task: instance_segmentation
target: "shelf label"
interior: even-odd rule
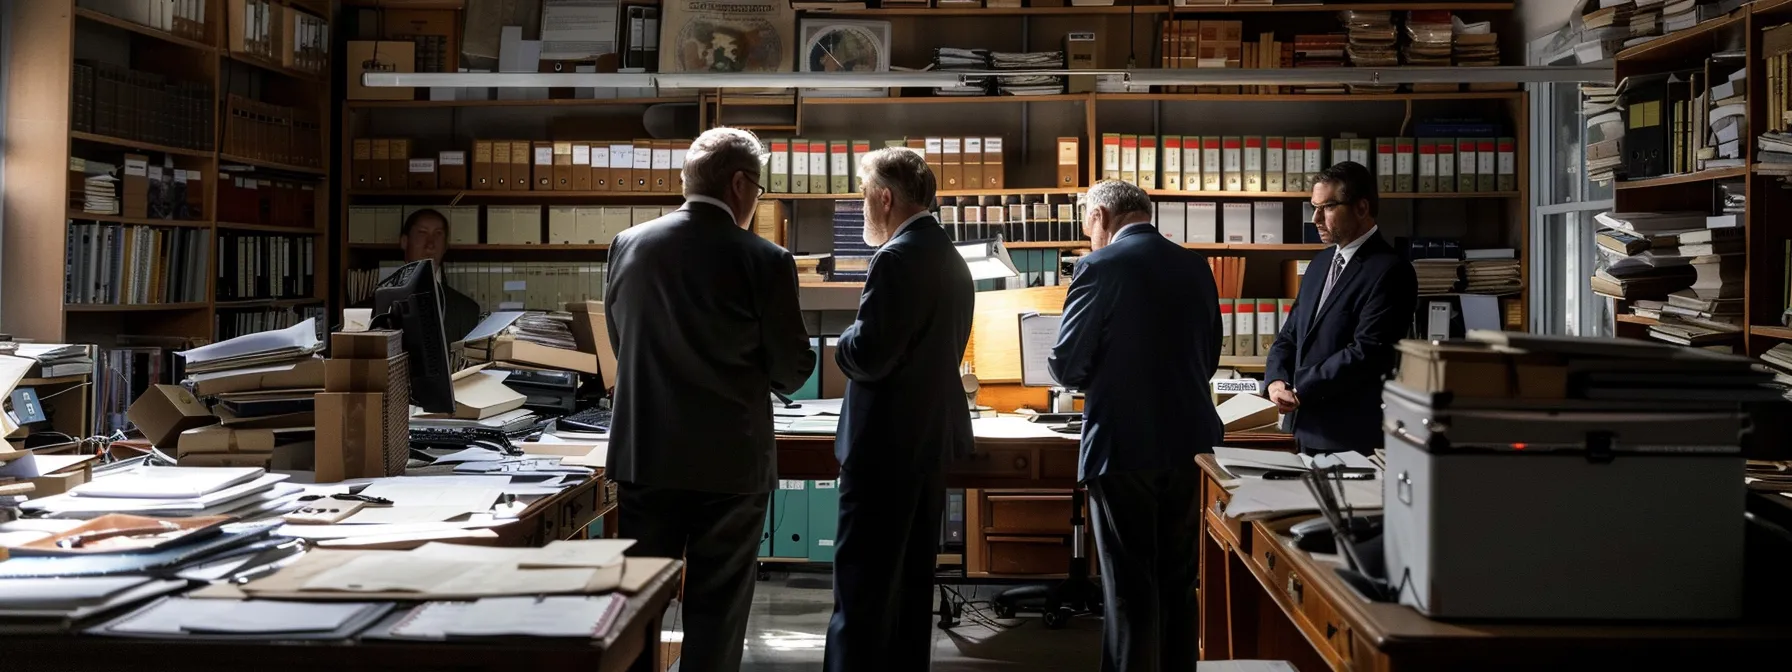
[[[1237,378],[1235,379],[1223,379],[1210,381],[1214,394],[1260,394],[1260,381],[1253,378]]]
[[[408,163],[410,173],[428,173],[435,172],[436,168],[436,164],[434,159],[410,159]]]

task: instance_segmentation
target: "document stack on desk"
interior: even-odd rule
[[[641,576],[629,577],[639,569],[652,576],[670,560],[647,558],[624,558],[622,554],[634,541],[604,539],[553,542],[541,548],[499,548],[432,543],[409,551],[368,550],[362,551],[315,550],[273,574],[233,587],[216,587],[194,593],[201,597],[249,597],[257,599],[302,599],[328,601],[403,600],[462,600],[521,595],[592,595],[639,588]]]
[[[1342,501],[1357,513],[1376,512],[1382,508],[1381,471],[1366,457],[1353,452],[1314,456],[1277,451],[1216,447],[1214,451],[1216,462],[1235,478],[1226,484],[1233,493],[1223,512],[1226,517],[1244,520],[1258,520],[1320,510],[1320,503],[1301,478],[1311,471],[1322,470],[1330,477],[1342,481]]]
[[[290,328],[242,336],[180,353],[186,363],[186,384],[218,420],[218,426],[196,428],[168,437],[150,437],[158,447],[177,456],[182,466],[255,466],[288,470],[311,470],[314,450],[314,394],[324,389],[325,363],[317,354],[322,348],[311,319]],[[132,419],[137,419],[135,403]]]
[[[62,632],[90,619],[141,601],[167,594],[188,587],[185,581],[132,575],[124,576],[21,578],[0,578],[0,634],[10,634]]]
[[[1746,358],[1640,340],[1561,337],[1471,330],[1468,341],[1402,341],[1399,374],[1383,389],[1387,482],[1384,546],[1389,585],[1405,585],[1398,599],[1433,617],[1587,619],[1732,619],[1742,615],[1744,514],[1742,446],[1750,421],[1744,404],[1778,400],[1769,375]]]
[[[792,402],[792,406],[786,407],[780,401],[773,399],[773,424],[775,433],[798,435],[834,435],[837,431],[843,399],[809,399]]]
[[[187,467],[139,466],[124,472],[103,476],[63,494],[29,500],[20,505],[24,511],[62,518],[91,518],[112,513],[125,513],[170,517],[226,515],[241,518],[251,518],[291,506],[304,488],[286,483],[287,475],[270,473],[260,468]]]

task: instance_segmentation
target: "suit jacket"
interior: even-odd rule
[[[1409,333],[1417,298],[1416,276],[1412,265],[1377,234],[1365,241],[1354,253],[1317,315],[1313,314],[1338,246],[1334,246],[1318,254],[1309,265],[1290,318],[1278,334],[1267,360],[1265,382],[1284,381],[1294,388],[1301,404],[1292,417],[1296,441],[1305,449],[1318,452],[1366,451],[1382,445],[1381,387],[1384,379],[1397,365],[1395,345]]]
[[[1085,398],[1079,477],[1081,481],[1111,472],[1191,466],[1195,454],[1208,452],[1223,439],[1223,428],[1210,398],[1209,383],[1218,365],[1221,328],[1215,279],[1205,257],[1163,238],[1150,224],[1125,228],[1111,243],[1079,260],[1067,296],[1058,339],[1048,364],[1059,384],[1084,390]]]
[[[967,456],[972,446],[969,411],[959,370],[969,338],[974,310],[974,286],[965,262],[935,218],[927,216],[908,224],[874,254],[855,321],[840,336],[835,359],[848,380],[836,442],[836,456],[843,468],[881,474],[938,473],[946,456]]]
[[[678,211],[621,233],[611,244],[605,296],[605,316],[618,367],[607,469],[614,480],[652,486],[723,493],[769,493],[776,479],[770,393],[796,391],[814,369],[815,357],[799,310],[794,260],[789,252],[735,225],[731,213],[712,204],[688,203]]]

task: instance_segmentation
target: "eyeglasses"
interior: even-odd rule
[[[759,183],[752,177],[746,175],[743,171],[741,174],[749,183],[757,189],[756,198],[761,197],[767,192],[766,188]]]
[[[1314,205],[1314,219],[1317,220],[1328,217],[1333,208],[1346,204],[1345,202],[1336,200]]]

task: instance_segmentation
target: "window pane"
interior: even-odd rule
[[[1549,127],[1545,138],[1550,148],[1547,170],[1549,203],[1554,204],[1578,201],[1584,179],[1582,131],[1584,125],[1580,112],[1580,96],[1578,83],[1550,84],[1549,107]]]

